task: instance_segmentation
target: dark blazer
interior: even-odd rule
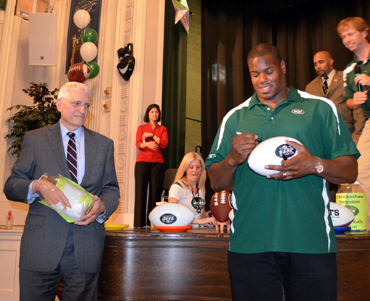
[[[351,110],[346,107],[346,101],[343,100],[343,72],[335,70],[335,73],[325,96],[322,87],[321,80],[320,76],[317,77],[307,85],[305,91],[311,94],[322,97],[326,97],[334,102],[338,110],[342,116],[354,140],[358,141],[365,123],[366,119],[360,108],[356,110]]]
[[[59,122],[57,124],[33,131],[27,133],[23,142],[21,154],[12,169],[12,173],[5,183],[4,192],[9,200],[26,203],[29,186],[32,181],[39,178],[45,173],[52,175],[61,175],[70,178],[65,156]],[[27,217],[21,242],[20,261],[20,268],[35,271],[52,271],[58,266],[65,246],[70,226],[60,215],[53,210],[39,203],[37,198],[29,207],[29,212]],[[115,170],[113,141],[104,136],[85,128],[85,175],[80,185],[93,195],[99,196],[106,209],[107,220],[119,205],[119,189]],[[82,272],[93,273],[100,272],[105,238],[105,226],[96,221],[85,227],[73,224],[74,245],[78,266]]]

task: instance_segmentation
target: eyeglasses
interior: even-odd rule
[[[69,102],[72,106],[73,108],[77,110],[81,109],[82,105],[87,111],[89,111],[93,108],[92,107],[90,103],[84,103],[80,101],[71,101],[67,100],[67,102]],[[65,98],[64,100],[66,100]]]

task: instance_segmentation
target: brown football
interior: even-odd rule
[[[210,208],[211,212],[215,219],[219,222],[225,222],[229,220],[229,213],[232,208],[231,205],[231,192],[226,190],[221,191],[217,193],[217,191],[212,197],[210,203]]]
[[[67,74],[69,81],[72,81],[84,83],[89,77],[91,72],[90,68],[85,64],[81,63],[77,63],[70,67]]]

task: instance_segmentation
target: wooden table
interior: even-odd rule
[[[338,301],[349,301],[353,300],[360,301],[370,301],[370,235],[352,234],[354,235],[336,235],[337,243],[337,259],[338,281]]]
[[[122,231],[107,231],[102,271],[99,280],[99,300],[231,300],[231,294],[227,266],[227,254],[229,238],[229,234],[216,234],[213,229],[191,230],[185,233],[163,233],[156,230],[132,229],[126,229]],[[338,301],[354,300],[359,301],[370,301],[370,235],[337,235],[338,255]]]
[[[127,229],[120,232],[107,232],[102,271],[99,280],[99,300],[207,300],[231,300],[230,286],[227,269],[227,254],[229,239],[229,235],[216,234],[213,229],[207,233],[192,230],[186,233],[163,233],[156,230]]]

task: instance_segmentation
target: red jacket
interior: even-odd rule
[[[153,130],[151,127],[150,123],[138,126],[136,137],[136,146],[139,151],[137,157],[136,162],[164,163],[164,161],[162,153],[162,149],[166,148],[168,144],[168,133],[166,127],[157,124]],[[152,133],[156,136],[160,138],[159,148],[155,151],[147,147],[140,149],[140,144],[143,143],[142,136],[144,132]],[[153,138],[146,138],[145,142],[153,141]]]

